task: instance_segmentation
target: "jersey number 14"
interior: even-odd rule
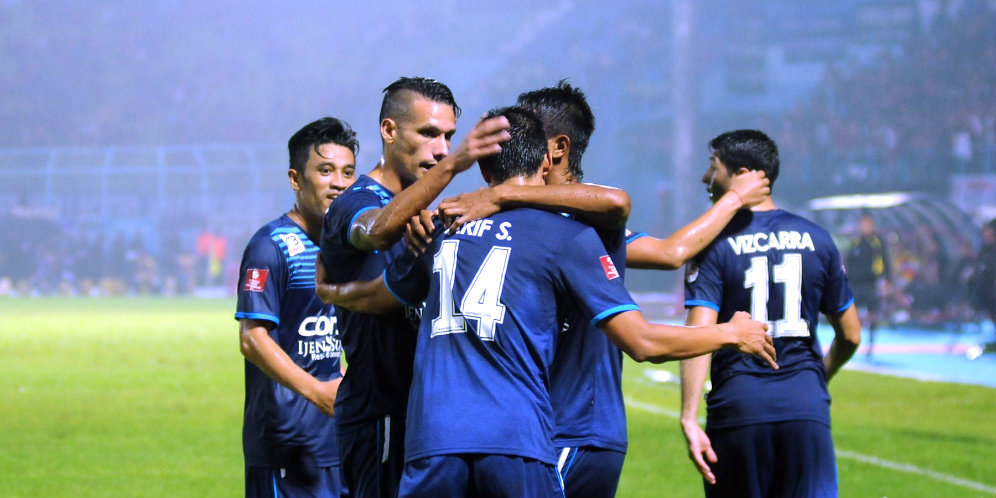
[[[751,265],[744,273],[744,289],[751,289],[751,301],[750,312],[753,320],[769,323],[769,333],[773,338],[784,337],[808,337],[810,333],[808,324],[801,316],[802,255],[793,253],[784,253],[782,263],[774,265],[769,275],[767,257],[751,257]],[[771,282],[784,285],[782,318],[773,322],[768,319],[769,286]]]
[[[471,283],[460,300],[459,309],[456,305],[453,290],[459,240],[445,240],[433,260],[433,273],[439,273],[439,316],[432,319],[432,327],[431,338],[440,335],[466,332],[466,318],[477,320],[477,334],[483,341],[494,341],[496,325],[503,323],[506,308],[500,302],[511,247],[493,246],[477,271]]]

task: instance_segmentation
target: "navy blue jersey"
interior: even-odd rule
[[[561,310],[563,324],[552,370],[551,385],[551,398],[555,416],[555,429],[554,444],[558,447],[577,447],[590,446],[624,452],[628,449],[625,410],[621,384],[622,353],[603,333],[573,307],[564,306]],[[626,257],[626,244],[644,235],[643,233],[630,235],[623,229],[597,232],[611,259],[618,264],[617,269],[620,279],[623,280]]]
[[[742,210],[707,249],[697,256],[688,266],[685,286],[687,308],[702,306],[717,310],[719,323],[728,321],[736,311],[749,311],[754,319],[767,322],[776,347],[779,370],[774,370],[763,360],[729,349],[720,350],[713,354],[711,373],[713,388],[708,397],[709,426],[715,428],[756,423],[793,420],[812,420],[829,424],[829,396],[826,386],[821,347],[816,334],[819,313],[834,314],[849,308],[853,299],[836,246],[826,230],[803,218],[783,210],[763,211]]]
[[[559,326],[558,305],[571,305],[587,320],[595,324],[622,311],[637,309],[614,265],[594,230],[560,215],[532,209],[515,209],[467,224],[453,235],[436,237],[427,253],[413,265],[403,265],[400,261],[385,272],[385,283],[402,302],[426,302],[419,333],[406,439],[406,462],[429,456],[462,453],[483,453],[519,456],[556,464],[549,385]]]
[[[339,377],[341,348],[333,306],[324,304],[315,294],[314,279],[315,264],[318,248],[286,214],[258,230],[248,243],[242,259],[235,319],[246,318],[272,322],[275,326],[269,335],[298,366],[316,378],[323,381]],[[245,366],[246,395],[243,434],[245,459],[248,466],[273,467],[293,467],[304,464],[322,467],[338,464],[333,419],[302,397],[275,381],[246,359]]]
[[[335,406],[336,420],[340,426],[359,424],[404,412],[409,391],[415,343],[415,327],[404,311],[378,315],[352,312],[338,307],[336,313],[348,366],[347,372],[339,389]],[[364,174],[334,201],[325,215],[321,243],[321,257],[333,283],[375,279],[381,274],[389,262],[405,251],[403,243],[399,242],[389,250],[368,252],[357,249],[349,241],[349,230],[356,218],[366,211],[386,206],[394,196],[391,192]]]

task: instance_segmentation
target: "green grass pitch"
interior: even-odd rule
[[[243,401],[242,364],[233,314],[234,300],[174,299],[0,299],[0,497],[233,497],[242,495],[241,414]],[[996,390],[983,387],[910,380],[843,370],[832,383],[834,432],[842,497],[963,497],[996,496]],[[619,492],[620,497],[702,496],[701,482],[688,460],[676,417],[679,404],[677,384],[652,381],[644,370],[676,371],[676,365],[641,365],[630,362],[625,365],[625,389],[628,399],[630,447]]]

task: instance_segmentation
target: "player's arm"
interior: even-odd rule
[[[581,222],[600,229],[618,229],[624,227],[631,208],[631,198],[624,190],[592,184],[573,183],[557,185],[533,186],[503,184],[466,193],[447,199],[440,203],[438,210],[442,218],[450,221],[449,230],[456,230],[465,223],[492,215],[504,209],[519,207],[531,207],[572,214]]]
[[[762,171],[752,171],[734,176],[732,188],[726,193],[704,213],[695,220],[664,239],[649,237],[641,237],[627,244],[627,255],[626,266],[632,268],[672,270],[678,269],[712,242],[740,209],[755,205],[770,193],[769,182]]]
[[[828,382],[852,356],[860,344],[861,330],[860,320],[856,308],[853,304],[845,310],[839,313],[827,316],[828,321],[835,332],[835,336],[823,360]]]
[[[327,381],[320,381],[299,367],[270,336],[270,332],[275,326],[272,322],[242,317],[239,321],[240,335],[240,349],[245,358],[282,385],[299,394],[329,415],[333,415],[333,409],[341,377]]]
[[[746,312],[738,312],[730,322],[718,325],[688,327],[649,323],[640,311],[629,310],[614,315],[597,324],[621,350],[638,362],[648,361],[655,363],[694,357],[727,347],[760,357],[777,369],[774,346],[766,331],[768,325],[752,320]]]
[[[386,206],[365,211],[357,217],[349,228],[349,241],[356,248],[364,251],[385,250],[400,240],[410,219],[429,206],[457,174],[467,169],[479,159],[496,153],[502,150],[500,144],[510,138],[508,131],[509,123],[503,115],[479,121],[453,152],[443,159],[420,178],[395,196]]]
[[[680,423],[688,449],[688,456],[704,479],[711,484],[717,483],[714,475],[709,464],[715,464],[718,460],[709,438],[699,424],[698,417],[700,402],[703,398],[704,386],[711,362],[711,354],[709,354],[681,361],[680,368],[681,400]],[[715,310],[705,307],[692,307],[685,323],[690,326],[708,326],[716,323],[718,315]]]
[[[316,258],[315,286],[317,295],[323,302],[357,312],[377,314],[387,312],[402,307],[401,303],[392,295],[384,283],[383,276],[367,281],[354,281],[338,284],[334,284],[328,281],[326,269],[320,258]]]

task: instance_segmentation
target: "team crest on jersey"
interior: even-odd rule
[[[243,289],[244,291],[259,292],[264,292],[265,287],[268,276],[268,269],[248,269],[246,273]]]
[[[619,277],[619,274],[610,256],[608,255],[604,255],[599,258],[604,271],[608,281]]]
[[[287,247],[289,257],[290,256],[295,256],[304,252],[305,252],[305,246],[303,242],[296,234],[291,233],[279,234],[279,235]]]
[[[698,274],[698,266],[696,262],[690,261],[686,266],[686,282],[690,283],[694,282],[697,278]]]

